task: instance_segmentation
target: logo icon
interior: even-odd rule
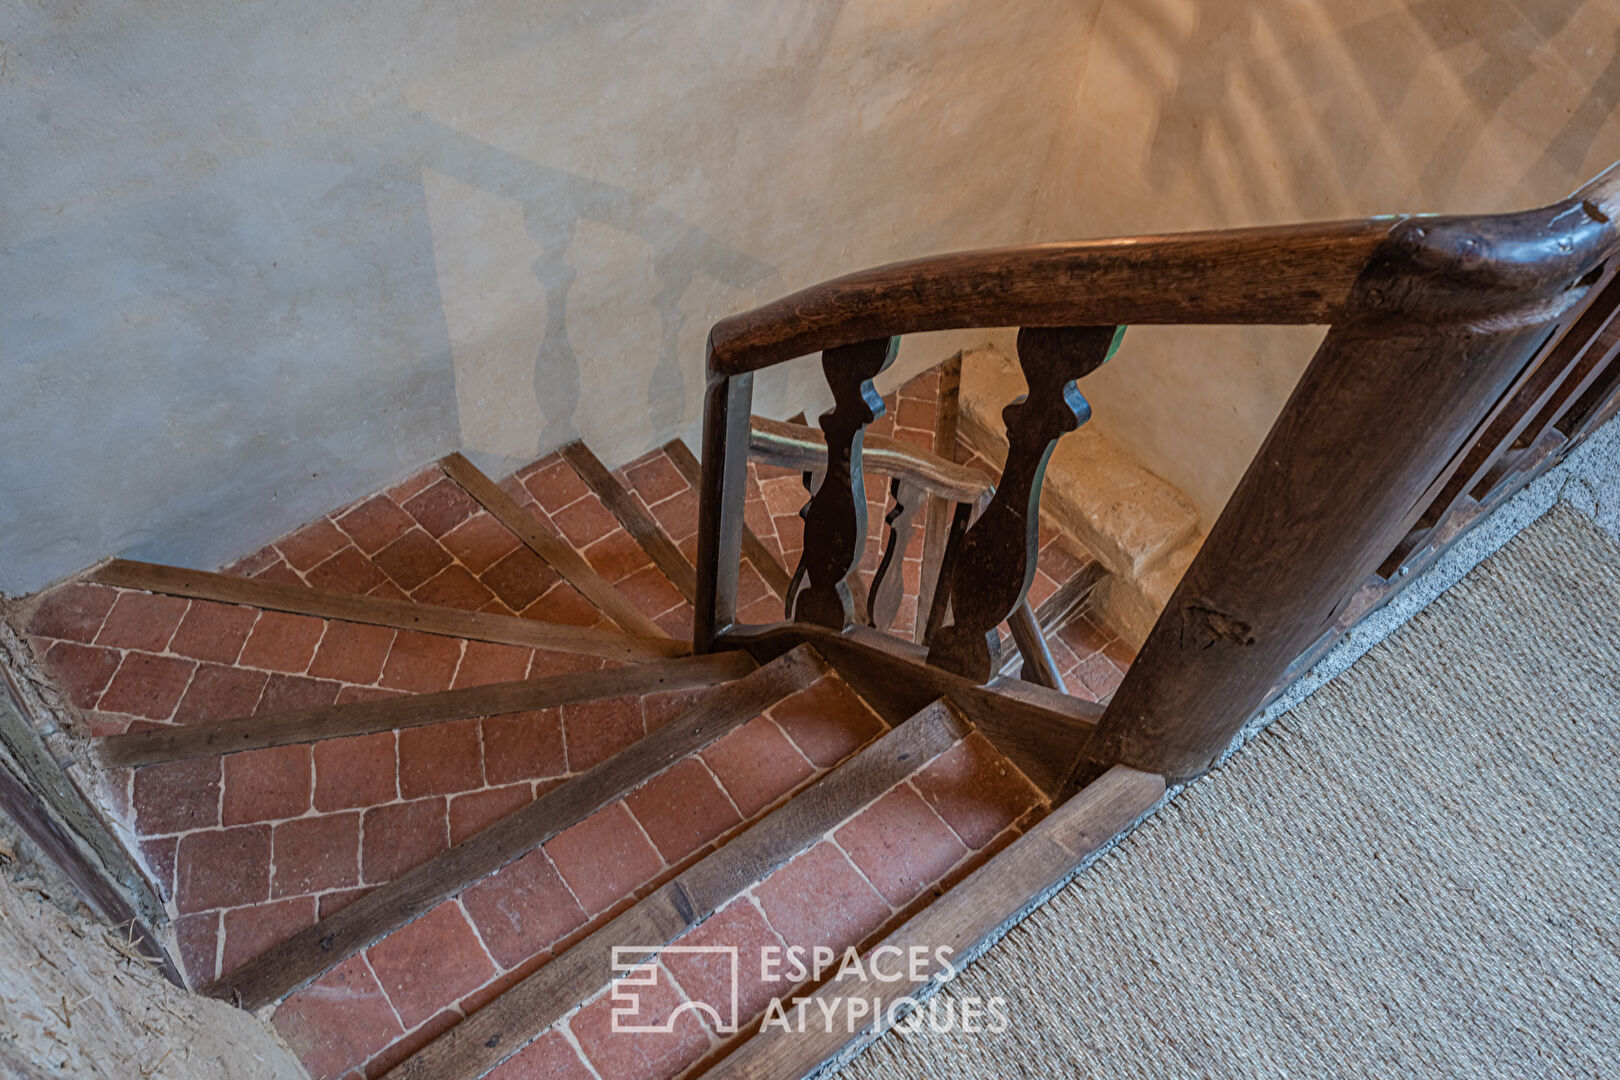
[[[682,1012],[709,1015],[710,1024],[717,1033],[728,1034],[738,1031],[739,952],[737,947],[720,945],[696,946],[669,945],[664,947],[614,946],[612,952],[612,968],[615,974],[611,984],[611,1030],[617,1033],[671,1033]],[[641,1006],[639,987],[656,987],[659,979],[656,959],[640,959],[644,957],[683,953],[721,957],[729,984],[729,1007],[725,1015],[707,1001],[685,1001],[661,1023],[644,1023],[639,1017]]]

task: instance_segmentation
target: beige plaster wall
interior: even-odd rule
[[[1079,80],[1052,91],[1059,141],[1036,201],[1041,238],[1052,239],[1239,226],[1406,211],[1485,212],[1531,206],[1558,198],[1620,156],[1620,5],[1608,0],[1104,0],[1070,17],[1089,24]],[[1315,328],[1134,328],[1111,363],[1083,384],[1101,430],[1190,497],[1209,524],[1217,515],[1321,337]]]
[[[1027,240],[1054,137],[1051,88],[1075,86],[1084,27],[1067,5],[1036,2],[668,0],[377,3],[88,0],[77,5],[9,5],[0,10],[0,433],[0,592],[21,593],[111,553],[207,567],[258,545],[304,519],[457,447],[495,471],[582,434],[612,463],[690,430],[698,418],[706,328],[720,316],[855,267],[952,248]],[[812,361],[760,377],[759,408],[782,415],[827,400]],[[909,368],[944,355],[938,344],[907,351]]]

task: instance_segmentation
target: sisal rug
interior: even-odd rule
[[[1620,1078],[1620,547],[1560,504],[1351,668],[1255,739],[1223,768],[1190,788],[957,977],[940,997],[1003,997],[1010,1026],[1003,1033],[889,1032],[840,1073],[842,1080],[983,1077],[1211,1078],[1430,1077],[1457,1078]]]

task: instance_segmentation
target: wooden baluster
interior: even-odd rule
[[[863,550],[866,534],[866,501],[861,469],[861,450],[865,426],[882,414],[885,406],[870,381],[894,361],[899,338],[876,339],[824,351],[823,370],[834,397],[834,408],[819,418],[827,443],[827,471],[805,510],[804,547],[800,565],[806,581],[794,601],[793,618],[841,630],[854,621],[850,586],[846,580]]]
[[[1000,482],[989,506],[964,536],[948,572],[952,621],[933,637],[928,662],[984,683],[1001,667],[998,625],[1019,605],[1030,587],[1036,566],[1039,503],[1045,467],[1058,438],[1076,429],[1090,417],[1090,408],[1074,382],[1099,367],[1118,346],[1124,327],[1023,328],[1018,335],[1018,356],[1029,392],[1003,409],[1009,449]]]
[[[914,520],[927,500],[926,494],[921,488],[894,477],[890,482],[891,507],[884,517],[890,534],[882,560],[875,574],[870,594],[870,625],[879,630],[887,630],[892,625],[904,593],[903,561],[911,538]]]
[[[747,460],[751,420],[752,376],[710,376],[706,394],[697,562],[697,593],[694,608],[694,652],[712,651],[716,637],[734,623],[747,479]]]

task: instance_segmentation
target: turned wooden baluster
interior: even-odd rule
[[[819,418],[827,446],[826,472],[804,512],[804,546],[800,565],[805,581],[794,602],[793,619],[812,622],[841,631],[855,620],[848,578],[864,547],[866,532],[866,500],[861,468],[861,452],[865,426],[883,413],[885,406],[870,381],[892,363],[898,349],[898,337],[871,340],[824,351],[823,370],[834,396],[834,408]]]
[[[910,542],[915,518],[927,501],[926,491],[895,476],[889,484],[891,507],[884,517],[890,535],[881,562],[874,577],[870,595],[870,626],[880,630],[889,630],[897,613],[904,591],[903,561]]]
[[[1029,392],[1006,407],[1002,414],[1007,433],[1008,453],[1001,479],[990,504],[965,533],[949,567],[950,622],[932,636],[928,662],[984,683],[1001,667],[998,625],[1017,607],[1029,589],[1036,566],[1039,501],[1045,468],[1057,440],[1089,419],[1091,409],[1074,382],[1099,367],[1117,347],[1124,327],[1024,328],[1018,334],[1018,356]]]

